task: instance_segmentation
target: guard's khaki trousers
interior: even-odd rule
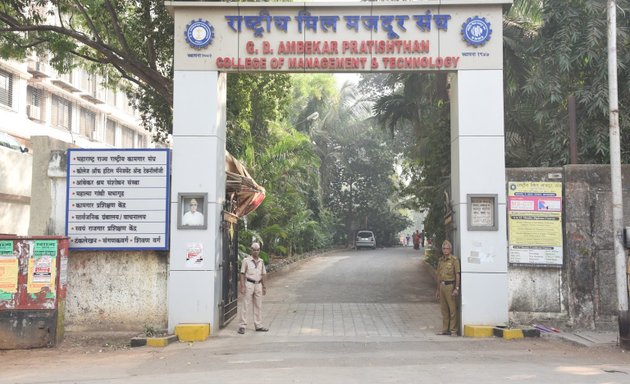
[[[456,299],[452,295],[454,288],[453,284],[448,285],[440,284],[440,299],[442,319],[443,320],[442,331],[445,332],[457,333],[458,329],[457,324],[457,314]]]
[[[240,313],[241,317],[240,324],[240,328],[246,328],[247,324],[248,309],[253,306],[254,324],[256,329],[261,328],[262,326],[262,283],[255,284],[250,282],[245,282],[245,294],[241,301],[241,306]]]

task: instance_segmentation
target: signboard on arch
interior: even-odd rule
[[[186,3],[166,2],[172,7],[176,6],[178,11],[175,15],[175,54],[179,70],[214,70],[228,72],[367,72],[432,71],[471,69],[502,69],[502,13],[500,4],[475,4],[471,1],[462,4],[416,3],[361,2],[357,3],[258,3],[190,2]]]

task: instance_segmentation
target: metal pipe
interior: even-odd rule
[[[568,107],[569,129],[569,144],[570,160],[570,164],[578,164],[577,138],[576,117],[576,101],[574,95],[570,95],[568,98]]]
[[[630,328],[628,312],[628,298],[625,250],[623,244],[623,214],[620,145],[619,116],[617,78],[616,5],[616,0],[608,0],[607,6],[608,60],[609,108],[611,180],[613,221],[613,233],[615,260],[618,309],[618,318],[620,341],[620,347],[630,349]]]

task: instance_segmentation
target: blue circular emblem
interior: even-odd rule
[[[191,47],[197,49],[201,49],[205,48],[213,42],[214,36],[214,27],[206,20],[202,20],[201,18],[197,20],[192,20],[190,24],[187,25],[185,33],[186,41]]]
[[[477,47],[484,45],[490,38],[492,33],[490,22],[486,21],[486,19],[482,17],[474,16],[476,17],[468,18],[463,24],[461,32],[463,36],[463,38],[467,43],[467,44],[472,46]]]

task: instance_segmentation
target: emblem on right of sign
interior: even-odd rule
[[[475,47],[483,46],[490,38],[492,33],[491,24],[483,17],[474,16],[474,17],[469,18],[463,23],[461,33],[463,37],[464,41],[466,41],[468,45]]]

